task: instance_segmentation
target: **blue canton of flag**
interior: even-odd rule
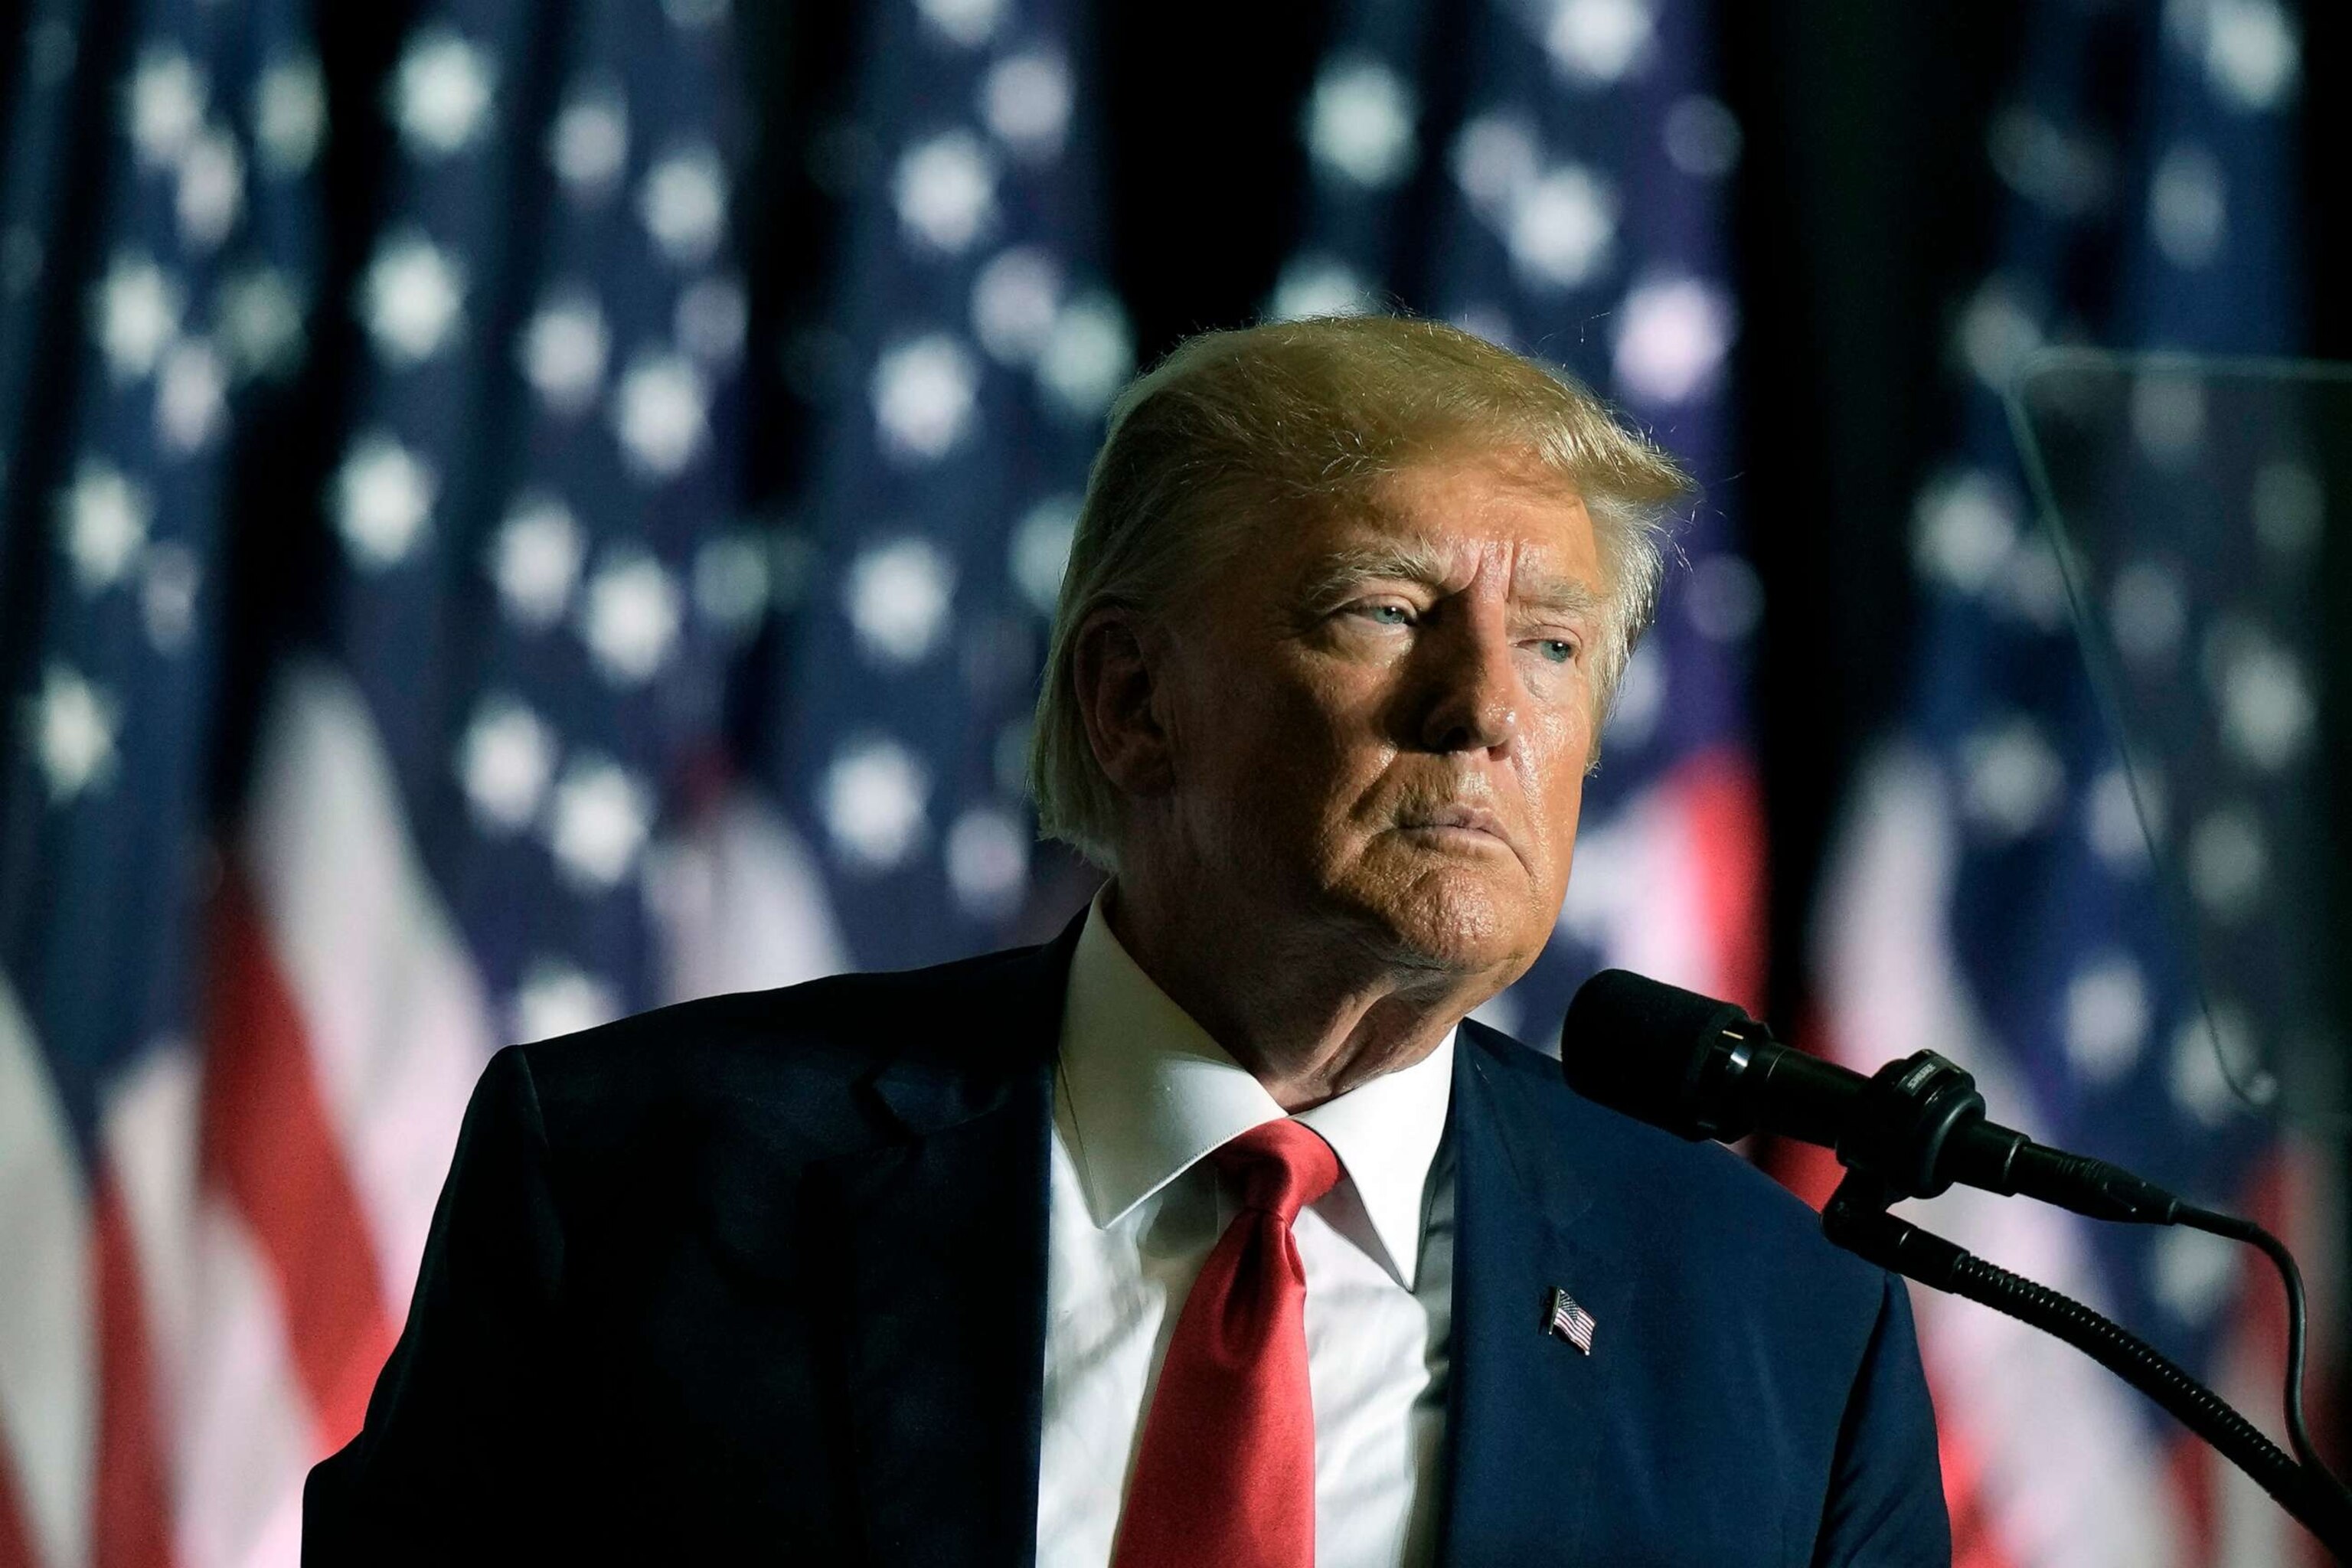
[[[856,119],[878,153],[877,172],[854,200],[835,328],[846,380],[817,416],[816,465],[804,521],[816,560],[811,593],[783,648],[785,708],[766,742],[765,771],[819,863],[847,957],[864,966],[918,964],[1003,943],[1031,893],[1033,826],[1025,799],[1025,753],[1036,673],[1090,458],[1109,402],[1133,368],[1127,317],[1097,277],[1103,237],[1071,8],[1050,0],[977,6],[936,0],[886,0],[873,8]]]
[[[1689,0],[1490,0],[1462,9],[1396,0],[1356,0],[1344,13],[1302,116],[1313,181],[1307,234],[1278,280],[1272,310],[1286,317],[1375,310],[1392,300],[1567,369],[1651,430],[1704,483],[1724,474],[1728,416],[1724,371],[1736,318],[1725,273],[1728,174],[1739,153],[1738,124],[1713,94],[1707,10]],[[1675,534],[1689,568],[1670,574],[1657,627],[1628,668],[1586,798],[1574,874],[1556,942],[1532,972],[1481,1015],[1548,1046],[1576,984],[1603,963],[1631,966],[1699,990],[1759,1004],[1763,978],[1762,829],[1746,717],[1751,637],[1761,611],[1760,589],[1721,499],[1706,501]]]
[[[2317,493],[2291,421],[2259,429],[2212,404],[2211,383],[2159,368],[2117,374],[2132,437],[2100,452],[2094,493],[2141,531],[2127,548],[2071,553],[2095,641],[2126,649],[2130,680],[2158,683],[2173,727],[2198,732],[2189,766],[2137,756],[2128,774],[2068,626],[2068,566],[2032,524],[2000,395],[2041,344],[2073,338],[2131,348],[2276,355],[2298,342],[2291,108],[2299,57],[2293,17],[2268,0],[2163,6],[2037,9],[2019,91],[1989,129],[1990,157],[2011,192],[2000,260],[1960,315],[1953,360],[1969,383],[1962,440],[1918,499],[1915,552],[1927,612],[1909,721],[1865,776],[1825,911],[1822,973],[1840,1055],[1863,1068],[1924,1045],[1969,1067],[2001,1115],[2039,1137],[2115,1159],[2207,1205],[2252,1212],[2296,1242],[2324,1290],[2335,1248],[2310,1246],[2318,1168],[2311,1147],[2261,1114],[2270,1048],[2241,995],[2207,997],[2166,913],[2135,793],[2160,848],[2189,867],[2199,943],[2224,941],[2266,889],[2254,798],[2274,787],[2294,748],[2279,741],[2307,680],[2216,569],[2215,523],[2276,510],[2284,489],[2313,518]],[[2101,1370],[1962,1303],[1919,1294],[1921,1343],[1938,1403],[1961,1555],[2010,1563],[2282,1563],[2302,1560],[2298,1534],[2266,1500]],[[1955,1194],[1921,1217],[1971,1247],[2103,1306],[2275,1427],[2280,1304],[2267,1285],[2248,1290],[2239,1248],[2191,1232],[2092,1226],[2053,1212]],[[2230,716],[2251,703],[2273,717],[2250,729]],[[2308,548],[2309,528],[2283,530],[2281,548]],[[2274,973],[2272,1003],[2299,989]]]
[[[402,156],[384,218],[353,298],[373,366],[326,501],[344,561],[330,642],[379,730],[418,849],[501,1014],[499,1032],[526,1039],[597,1021],[659,997],[639,873],[666,792],[690,758],[714,742],[720,658],[747,618],[744,577],[758,574],[757,549],[725,529],[734,511],[730,455],[746,305],[729,247],[730,61],[722,5],[678,0],[659,9],[610,3],[580,8],[562,37],[552,114],[541,124],[514,118],[530,100],[534,16],[505,6],[443,5],[420,22],[394,69],[389,102]]]

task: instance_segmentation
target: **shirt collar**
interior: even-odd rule
[[[1270,1094],[1142,971],[1111,931],[1099,894],[1090,908],[1072,959],[1059,1058],[1076,1158],[1093,1221],[1107,1227],[1234,1136],[1286,1114]],[[1450,1098],[1455,1036],[1451,1032],[1423,1061],[1368,1081],[1297,1116],[1331,1143],[1400,1283],[1411,1289],[1417,1271],[1427,1179],[1444,1131]]]

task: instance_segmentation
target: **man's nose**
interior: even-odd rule
[[[1429,667],[1420,739],[1430,750],[1446,753],[1480,750],[1504,751],[1515,741],[1518,729],[1519,683],[1507,632],[1496,616],[1464,616],[1423,644]]]

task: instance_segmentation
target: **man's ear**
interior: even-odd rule
[[[1164,794],[1174,783],[1173,747],[1162,709],[1165,694],[1159,679],[1166,643],[1133,610],[1108,606],[1095,612],[1079,628],[1074,650],[1073,675],[1079,707],[1090,745],[1098,765],[1119,790],[1131,796],[1147,797]]]

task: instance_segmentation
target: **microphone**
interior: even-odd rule
[[[2006,1195],[2022,1194],[2100,1219],[2166,1225],[2179,1221],[2183,1202],[2118,1166],[2043,1145],[1986,1119],[1985,1102],[1969,1074],[1931,1050],[1891,1062],[1868,1078],[1783,1044],[1738,1006],[1617,969],[1595,974],[1579,989],[1563,1024],[1560,1055],[1570,1086],[1590,1100],[1691,1141],[1733,1142],[1759,1131],[1833,1150],[1843,1165],[1875,1175],[1902,1196],[1933,1197],[1957,1183]]]

